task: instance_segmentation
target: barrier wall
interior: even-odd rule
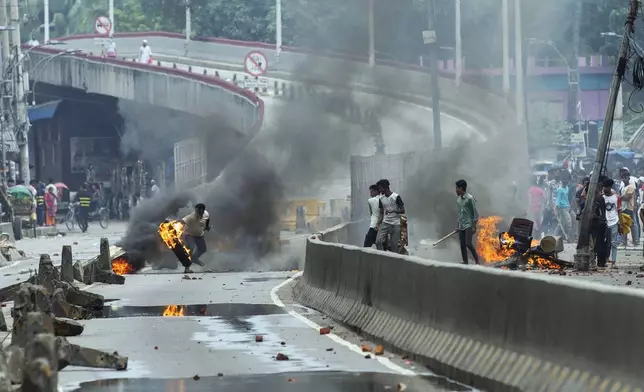
[[[259,130],[263,122],[264,112],[263,101],[252,93],[220,79],[211,76],[195,74],[177,69],[163,68],[150,65],[115,59],[110,59],[85,53],[68,54],[55,56],[65,51],[49,47],[40,47],[31,49],[29,54],[28,69],[36,67],[30,76],[35,81],[80,89],[93,93],[103,94],[187,112],[204,117],[217,117],[236,130],[252,138]]]
[[[641,366],[644,358],[644,291],[578,282],[563,278],[430,261],[337,243],[345,240],[349,225],[337,227],[307,240],[305,271],[294,291],[299,301],[359,330],[395,350],[406,353],[443,375],[475,387],[494,391],[642,391],[644,376]]]
[[[117,53],[137,53],[142,39],[148,39],[153,52],[164,55],[237,65],[241,68],[246,54],[253,49],[261,50],[267,57],[269,68],[267,76],[285,78],[313,83],[343,87],[389,96],[396,99],[427,105],[430,101],[430,79],[427,69],[402,63],[379,60],[374,68],[369,67],[365,57],[313,52],[300,48],[284,47],[278,62],[273,45],[265,43],[240,41],[208,37],[197,37],[186,46],[184,35],[164,32],[142,32],[138,33],[116,33]],[[442,73],[439,81],[441,90],[441,111],[452,115],[474,125],[485,133],[502,129],[515,128],[515,116],[513,110],[501,97],[475,86],[463,83],[457,88],[449,73]],[[60,38],[84,50],[100,51],[94,40],[102,37],[93,34]]]

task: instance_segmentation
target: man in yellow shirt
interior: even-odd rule
[[[205,231],[210,231],[210,222],[209,215],[204,204],[200,203],[195,206],[195,211],[182,219],[186,226],[185,231],[184,239],[191,252],[191,261],[196,264],[202,266],[206,265],[198,258],[207,251],[206,243],[204,237]],[[186,273],[192,272],[187,265],[185,269]]]

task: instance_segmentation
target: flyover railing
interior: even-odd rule
[[[429,106],[431,93],[430,79],[428,69],[407,64],[383,60],[378,60],[373,68],[368,65],[365,57],[333,53],[320,53],[301,48],[283,47],[278,63],[274,45],[260,42],[251,42],[208,37],[195,37],[186,47],[184,35],[165,32],[116,33],[118,52],[137,50],[141,39],[149,39],[154,53],[199,60],[234,64],[242,68],[245,54],[252,50],[262,50],[267,56],[269,64],[268,75],[278,77],[349,88],[388,96],[397,99]],[[474,85],[463,83],[457,86],[449,73],[442,73],[439,79],[441,91],[441,111],[468,122],[483,132],[496,132],[502,130],[515,128],[515,113],[502,97]],[[65,41],[80,40],[92,40],[102,37],[93,34],[60,38]]]

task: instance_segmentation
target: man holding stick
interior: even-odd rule
[[[459,237],[462,259],[463,264],[468,264],[467,248],[471,252],[476,264],[479,264],[479,258],[473,243],[473,237],[476,231],[476,227],[478,220],[478,214],[474,197],[467,192],[467,182],[462,179],[455,182],[456,187],[458,215],[457,229]]]

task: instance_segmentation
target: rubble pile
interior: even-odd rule
[[[101,239],[101,253],[95,262],[72,264],[71,246],[63,246],[61,267],[57,270],[48,254],[41,254],[38,271],[25,282],[0,290],[0,301],[14,300],[14,306],[11,310],[11,316],[13,321],[10,344],[0,350],[0,392],[15,390],[20,385],[22,391],[47,392],[57,391],[58,379],[58,371],[68,366],[76,366],[122,370],[127,368],[128,358],[119,355],[70,343],[65,337],[81,335],[85,327],[76,320],[88,319],[92,317],[92,312],[103,308],[104,300],[103,296],[79,289],[73,279],[85,282],[100,282],[116,284],[123,284],[125,277],[112,273],[108,240]],[[7,325],[0,311],[0,330],[7,331]]]

